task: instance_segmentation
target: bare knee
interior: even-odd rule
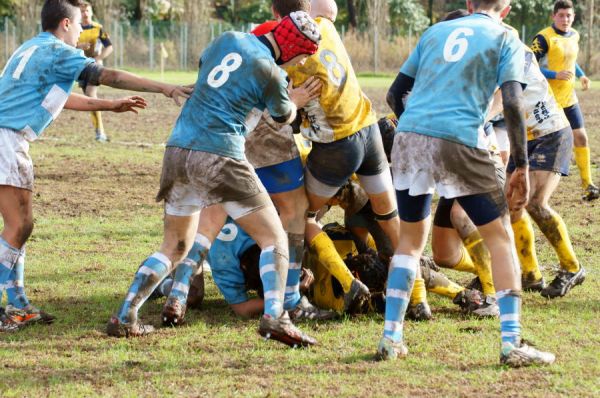
[[[16,223],[11,224],[13,225],[5,224],[3,234],[9,244],[17,248],[21,248],[26,242],[31,235],[33,230],[34,225],[32,219],[28,218],[25,218]]]

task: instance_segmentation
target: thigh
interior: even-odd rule
[[[380,131],[379,130],[378,124],[373,124],[360,130],[357,134],[364,141],[364,157],[362,162],[356,173],[362,176],[376,176],[388,171],[389,167],[388,161],[386,156]]]
[[[546,205],[559,183],[560,179],[560,174],[554,172],[539,170],[529,172],[530,180],[530,204]]]
[[[572,129],[575,130],[584,128],[584,120],[582,112],[580,107],[578,103],[563,109],[567,118]]]
[[[244,231],[254,239],[261,249],[277,244],[286,244],[285,248],[287,251],[287,237],[274,206],[270,204],[236,219],[236,221]],[[279,247],[282,249],[285,247]]]
[[[12,130],[0,128],[0,184],[31,191],[33,189],[34,171],[32,161],[29,155],[29,144],[22,134]]]
[[[359,135],[355,134],[343,139],[329,143],[323,143],[313,142],[312,149],[307,158],[307,168],[311,175],[319,182],[328,186],[341,188],[347,181],[358,169],[362,163],[364,156],[364,147]],[[307,188],[311,188],[307,181]]]
[[[533,144],[528,146],[529,168],[530,171],[546,171],[560,174],[564,176],[568,176],[572,154],[573,142],[573,138],[570,127],[566,128],[531,141]]]

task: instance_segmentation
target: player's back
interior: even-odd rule
[[[486,15],[475,14],[470,16],[436,24],[425,32],[414,51],[402,68],[401,72],[416,79],[415,84],[407,102],[406,109],[399,121],[398,131],[414,132],[458,142],[473,147],[487,149],[487,140],[483,131],[483,123],[496,87],[510,80],[522,81],[524,57],[521,45],[517,38],[497,21]]]

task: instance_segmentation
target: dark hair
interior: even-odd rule
[[[559,0],[554,3],[553,12],[553,14],[556,14],[559,10],[564,9],[574,9],[573,1],[569,0]]]
[[[66,18],[73,19],[75,14],[75,10],[78,10],[82,4],[80,0],[45,0],[41,13],[42,31],[52,31],[57,29],[61,21]]]
[[[282,17],[284,17],[293,12],[298,11],[303,11],[308,13],[310,10],[310,0],[273,0],[272,3],[273,10]]]
[[[492,9],[495,11],[501,11],[508,4],[508,0],[472,0],[472,4],[475,9],[483,8],[486,9]]]
[[[81,8],[86,7],[84,8],[91,7],[92,7],[92,4],[88,1],[81,1],[81,5],[80,6]]]
[[[464,9],[456,9],[458,10],[451,11],[446,14],[440,21],[441,22],[445,21],[449,21],[461,18],[469,15],[468,11]]]

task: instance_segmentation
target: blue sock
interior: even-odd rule
[[[6,283],[6,288],[8,303],[9,304],[19,309],[22,309],[26,307],[30,304],[26,295],[24,288],[24,273],[25,251],[21,249],[21,254],[12,270],[8,280]]]
[[[167,277],[162,281],[156,289],[161,296],[168,297],[171,291],[173,284],[173,278],[169,277]]]
[[[284,297],[284,310],[292,310],[297,306],[301,299],[300,291],[299,289],[301,273],[301,265],[303,256],[304,244],[304,236],[300,234],[294,234],[288,233],[289,251],[289,264]]]
[[[167,276],[171,269],[171,261],[162,253],[156,252],[145,260],[136,272],[134,279],[129,289],[126,297],[118,313],[119,321],[123,323],[133,323],[137,321],[137,311],[143,304],[163,279]]]
[[[386,293],[385,323],[383,336],[390,339],[395,342],[402,342],[403,334],[403,321],[406,310],[410,300],[410,294],[412,289],[416,274],[417,267],[420,259],[405,255],[394,255],[391,261]]]
[[[519,292],[511,290],[503,290],[496,293],[497,301],[499,307],[500,315],[501,337],[502,343],[510,343],[514,345],[517,345],[520,339],[520,332],[521,328],[520,321],[520,302],[521,300]]]
[[[264,294],[264,314],[277,319],[282,314],[283,310],[281,299],[283,286],[280,285],[280,277],[275,262],[274,246],[271,246],[261,251],[259,262],[259,268]]]
[[[7,283],[14,268],[21,254],[21,250],[15,248],[10,245],[0,236],[0,287],[4,287]]]
[[[182,262],[177,265],[169,297],[175,297],[182,305],[186,305],[191,280],[198,270],[201,263],[204,259],[210,248],[211,244],[209,240],[202,234],[197,234],[194,243],[187,256]]]

